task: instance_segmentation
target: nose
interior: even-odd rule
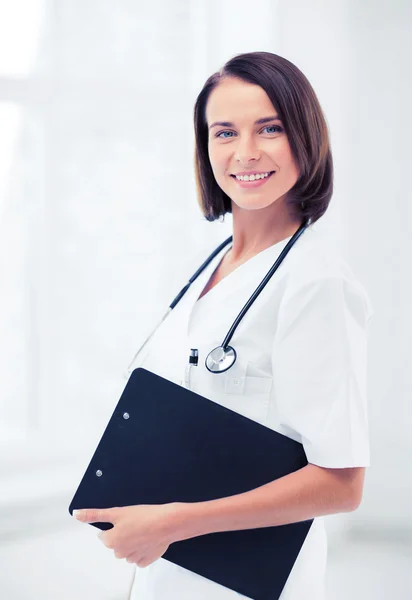
[[[239,143],[236,149],[235,156],[236,161],[242,164],[247,165],[250,161],[255,160],[259,160],[260,156],[260,151],[254,142],[250,139],[245,139]]]

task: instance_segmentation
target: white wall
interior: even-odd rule
[[[84,559],[78,548],[94,554],[88,528],[72,522],[66,511],[77,482],[124,385],[122,373],[146,333],[208,251],[230,233],[230,217],[223,223],[205,223],[196,204],[194,191],[192,114],[195,98],[206,78],[235,53],[260,49],[279,53],[294,62],[309,78],[323,106],[330,129],[335,166],[335,192],[329,211],[318,224],[345,252],[349,262],[369,292],[375,312],[370,331],[369,394],[372,464],[368,471],[363,504],[357,512],[328,518],[332,549],[343,539],[342,532],[371,537],[383,544],[411,541],[411,473],[411,379],[409,343],[411,335],[409,263],[411,223],[410,194],[408,184],[411,90],[409,71],[411,12],[409,1],[395,0],[391,2],[304,0],[245,2],[157,1],[141,6],[130,0],[117,2],[17,0],[13,4],[0,2],[0,39],[0,123],[3,133],[0,145],[0,326],[0,562],[8,567],[0,572],[0,591],[10,600],[38,597],[121,599],[128,585],[130,567],[97,552],[94,566],[110,572],[111,585],[78,578]],[[60,594],[61,572],[53,562],[53,548],[60,548],[63,539],[62,561],[72,570]],[[23,556],[39,569],[17,579]]]
[[[359,527],[377,526],[387,537],[412,535],[412,521],[410,511],[412,503],[412,468],[410,462],[412,454],[412,355],[410,349],[412,334],[412,287],[410,262],[412,223],[410,175],[412,123],[409,115],[412,102],[411,56],[412,4],[405,0],[392,3],[379,3],[379,11],[370,0],[351,4],[350,19],[353,35],[357,42],[351,49],[355,95],[352,103],[353,125],[353,139],[350,149],[353,182],[344,215],[345,225],[348,231],[347,249],[348,255],[373,296],[376,315],[370,338],[370,417],[372,456],[373,463],[368,473],[368,484],[362,509],[356,516]]]

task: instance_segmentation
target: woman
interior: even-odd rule
[[[196,142],[195,163],[200,205],[207,220],[211,221],[233,213],[233,239],[231,247],[218,253],[155,334],[140,365],[179,384],[185,384],[185,370],[191,348],[198,348],[199,362],[186,384],[194,391],[302,443],[309,463],[298,471],[246,493],[207,502],[128,507],[80,512],[81,521],[111,521],[115,527],[101,535],[102,541],[120,557],[138,565],[131,596],[135,600],[234,600],[238,593],[165,560],[158,560],[173,542],[212,532],[279,525],[315,519],[280,597],[284,600],[322,600],[324,593],[327,547],[323,515],[355,510],[361,501],[365,469],[369,464],[366,388],[367,324],[373,312],[367,294],[350,269],[313,226],[328,208],[333,188],[333,167],[326,123],[314,91],[305,76],[288,60],[265,51],[237,55],[207,80],[197,100],[194,113]],[[309,224],[235,331],[237,359],[231,370],[216,375],[205,369],[204,360],[209,351],[219,345],[233,320],[296,231],[304,222]]]

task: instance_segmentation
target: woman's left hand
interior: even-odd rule
[[[77,520],[85,523],[108,522],[113,524],[113,528],[102,532],[99,536],[107,548],[114,550],[115,556],[120,559],[125,558],[130,563],[135,563],[140,567],[146,567],[162,556],[166,551],[171,543],[178,540],[173,536],[176,511],[176,503],[160,505],[139,505],[101,509],[84,509],[72,512]]]

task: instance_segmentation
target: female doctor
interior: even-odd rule
[[[366,291],[346,263],[313,225],[327,210],[333,192],[333,166],[325,117],[310,83],[298,68],[277,54],[254,52],[235,56],[207,80],[195,103],[194,120],[196,142],[195,163],[199,202],[206,220],[211,221],[233,213],[233,243],[218,252],[153,336],[140,365],[302,443],[309,463],[304,468],[246,493],[204,502],[80,510],[76,516],[83,522],[111,522],[115,527],[100,534],[101,541],[119,557],[137,565],[131,593],[132,600],[236,600],[241,594],[161,558],[171,543],[214,532],[282,525],[315,519],[280,596],[281,600],[324,600],[327,547],[323,516],[355,510],[360,505],[369,452],[366,391],[367,327],[373,311]],[[206,369],[205,360],[210,350],[219,346],[230,325],[303,222],[308,224],[237,328],[233,338],[237,359],[229,369],[217,374]],[[188,359],[192,347],[198,350],[198,364],[189,370]]]

